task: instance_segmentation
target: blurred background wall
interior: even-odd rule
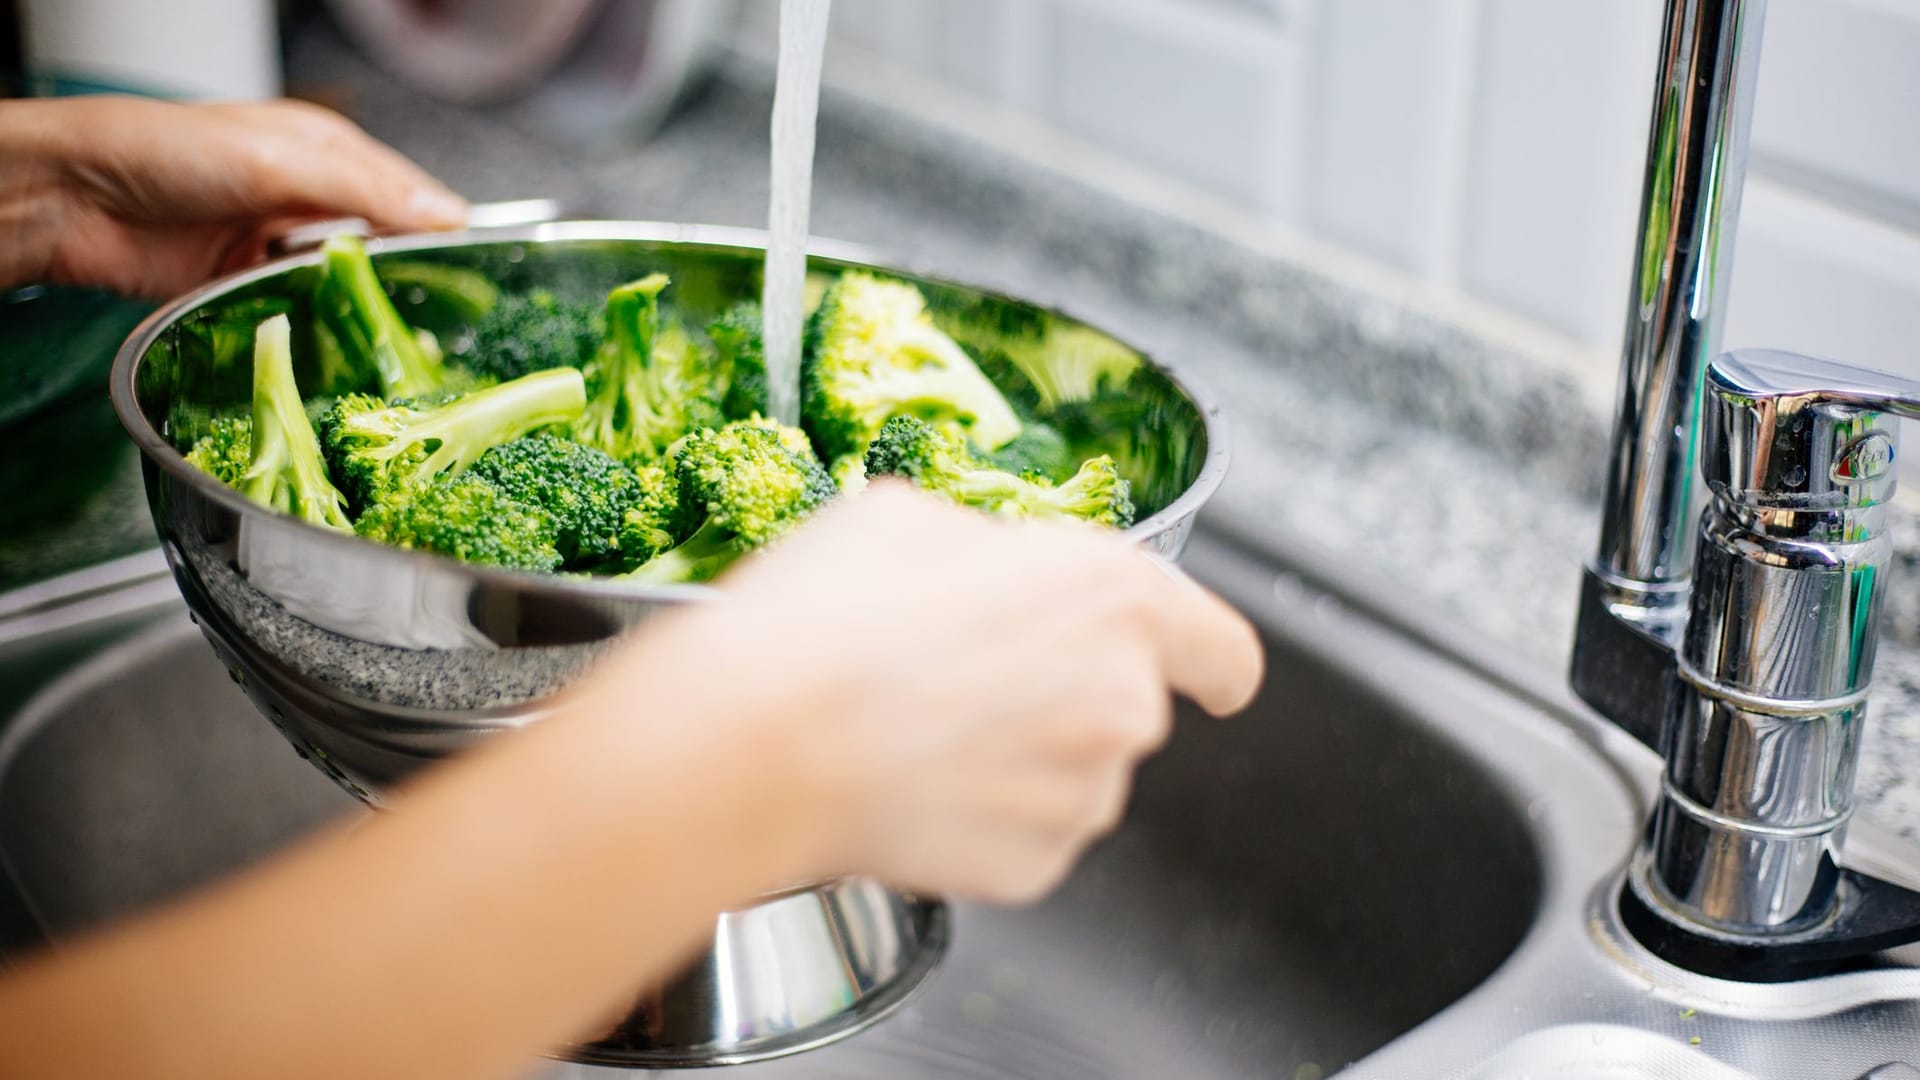
[[[192,98],[255,99],[279,94],[281,86],[276,10],[271,0],[152,0],[135,4],[120,0],[11,0],[29,89],[38,94],[126,91]]]
[[[1661,8],[1657,0],[836,0],[835,78],[929,117],[984,116],[1008,138],[1097,175],[1088,148],[1198,205],[1250,231],[1364,255],[1443,307],[1510,314],[1540,325],[1611,374],[1621,330]],[[1920,0],[1771,0],[1727,344],[1766,344],[1920,374]]]
[[[1474,326],[1503,328],[1610,381],[1621,329],[1660,12],[1659,0],[837,0],[830,82],[927,122],[967,132],[1289,258],[1351,269],[1373,285]],[[1728,345],[1778,345],[1920,375],[1920,0],[1771,0],[1757,109],[1754,158],[1739,241]],[[259,96],[279,90],[275,27],[299,27],[315,8],[379,8],[372,0],[178,0],[0,0],[0,64],[14,73],[123,84],[191,97]],[[744,55],[769,55],[777,0],[744,0],[731,43]],[[559,7],[731,13],[732,0],[570,0]],[[548,94],[551,125],[629,102],[563,85]],[[512,11],[518,0],[392,0],[400,9]],[[609,51],[608,33],[595,33],[577,49]]]

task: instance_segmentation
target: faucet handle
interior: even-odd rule
[[[1629,930],[1658,955],[1696,971],[1758,981],[1795,978],[1920,937],[1920,894],[1845,867],[1842,856],[1890,557],[1881,505],[1893,495],[1899,416],[1920,416],[1920,381],[1784,352],[1752,350],[1725,354],[1708,364],[1702,423],[1703,470],[1716,498],[1701,514],[1687,621],[1676,650],[1659,743],[1665,763],[1660,798],[1619,908]]]
[[[1714,493],[1749,508],[1837,512],[1874,507],[1892,497],[1895,484],[1894,462],[1898,444],[1897,416],[1920,418],[1920,382],[1896,375],[1782,351],[1753,349],[1730,352],[1709,363],[1703,427],[1703,472]]]

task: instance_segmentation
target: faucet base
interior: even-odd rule
[[[1920,893],[1836,866],[1839,881],[1834,912],[1818,925],[1792,933],[1761,935],[1730,935],[1683,923],[1645,896],[1636,871],[1627,873],[1616,902],[1623,927],[1651,953],[1676,967],[1711,977],[1750,983],[1790,982],[1871,966],[1874,954],[1920,940]]]

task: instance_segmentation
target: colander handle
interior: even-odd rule
[[[537,224],[561,219],[572,215],[570,209],[559,200],[550,197],[473,204],[470,209],[468,229],[480,229]],[[270,257],[278,257],[314,249],[334,236],[351,235],[366,237],[375,235],[371,225],[363,219],[350,217],[304,223],[268,241],[267,252]]]

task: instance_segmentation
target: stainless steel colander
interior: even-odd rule
[[[355,794],[377,804],[383,787],[487,734],[537,720],[549,696],[587,669],[614,640],[665,608],[709,595],[705,587],[639,587],[611,581],[496,571],[333,533],[255,505],[187,464],[182,453],[215,415],[245,406],[251,387],[250,355],[220,348],[209,326],[264,303],[292,305],[299,325],[319,259],[308,251],[223,279],[163,307],[142,323],[117,354],[111,385],[115,410],[141,450],[152,517],[187,604],[238,683],[302,754]],[[947,939],[945,907],[861,881],[840,881],[789,891],[719,920],[715,947],[681,979],[648,994],[598,1041],[567,1051],[574,1060],[652,1068],[738,1063],[794,1052],[848,1035],[894,1007],[932,969]],[[764,236],[739,229],[628,222],[565,222],[372,242],[377,267],[413,262],[470,270],[512,291],[541,286],[565,297],[599,297],[620,282],[660,270],[673,277],[670,304],[696,324],[759,290]],[[1225,476],[1227,450],[1216,406],[1164,364],[1147,358],[1087,416],[1080,449],[1112,453],[1131,480],[1143,514],[1128,535],[1166,556],[1179,554],[1199,509]],[[817,273],[862,266],[916,282],[941,325],[978,354],[989,373],[1016,390],[1007,349],[1090,330],[1062,314],[991,292],[890,270],[859,249],[820,244],[811,263]],[[456,298],[402,285],[395,298],[404,316],[456,347],[471,314]],[[311,351],[296,343],[296,362],[312,363]]]

